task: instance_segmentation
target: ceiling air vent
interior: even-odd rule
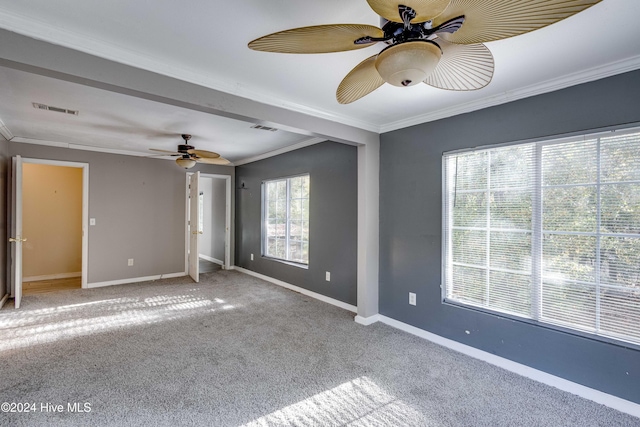
[[[278,130],[277,128],[270,127],[256,124],[250,128],[255,129],[257,129],[274,132]]]
[[[38,103],[33,102],[35,103],[32,103],[33,107],[37,109],[44,110],[52,111],[67,114],[74,115],[78,115],[80,111],[76,110],[72,110],[56,107]]]

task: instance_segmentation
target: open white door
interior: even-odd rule
[[[10,277],[12,289],[11,295],[14,297],[16,309],[20,307],[22,294],[22,242],[27,241],[22,236],[22,159],[20,156],[12,157],[12,178],[11,199],[12,203],[11,212],[11,234],[9,238],[11,258],[10,269]]]
[[[200,171],[191,174],[189,181],[189,266],[189,274],[195,282],[199,282],[199,245],[198,247],[199,235],[203,232],[199,228],[200,220],[199,197],[199,187]]]

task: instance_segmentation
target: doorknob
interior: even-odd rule
[[[28,240],[25,238],[18,237],[14,238],[9,238],[9,242],[25,242]]]
[[[203,234],[203,232],[201,231],[194,231],[191,233],[195,235],[198,234]]]

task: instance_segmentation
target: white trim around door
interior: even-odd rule
[[[88,288],[88,236],[89,214],[89,207],[88,203],[89,199],[89,164],[87,163],[52,160],[46,159],[24,158],[22,160],[23,164],[38,164],[55,166],[81,168],[83,172],[82,197],[82,261],[81,284],[81,288]]]
[[[231,211],[231,175],[214,174],[200,173],[201,178],[225,179],[225,258],[222,264],[223,269],[228,270],[232,269],[231,260],[231,228],[232,224]],[[189,234],[188,230],[189,194],[189,178],[194,172],[186,172],[185,193],[185,272],[188,272],[188,256]]]

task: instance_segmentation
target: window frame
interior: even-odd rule
[[[542,184],[541,168],[542,148],[546,146],[597,139],[598,151],[600,157],[600,139],[604,137],[621,136],[640,133],[640,128],[635,123],[634,127],[611,127],[598,130],[577,132],[570,134],[480,146],[443,152],[441,167],[442,198],[441,227],[442,236],[441,267],[441,304],[464,309],[541,327],[596,341],[631,349],[640,350],[640,343],[628,341],[623,337],[617,338],[612,336],[602,335],[586,330],[540,320],[540,313],[541,305],[536,302],[537,306],[531,308],[537,312],[536,316],[528,317],[470,303],[449,299],[447,295],[448,291],[447,274],[452,274],[450,270],[453,264],[453,245],[449,244],[453,235],[452,216],[448,214],[449,202],[447,190],[447,172],[446,163],[448,158],[452,155],[486,151],[503,148],[532,144],[535,157],[535,164],[534,191],[549,187],[569,187],[582,184],[565,184],[546,186]],[[541,200],[533,200],[532,205],[532,241],[534,234],[540,232],[543,237],[546,231],[542,228],[542,209],[543,205]],[[598,208],[598,221],[599,219],[601,190],[600,173],[600,165],[598,160],[597,183],[584,184],[597,188]],[[597,231],[592,233],[574,232],[561,232],[558,234],[587,234],[602,237],[608,233]],[[536,274],[543,272],[541,268],[535,271],[532,265],[531,276],[537,279]],[[600,287],[601,283],[595,283],[596,289]],[[634,238],[640,239],[636,234]]]
[[[267,234],[267,220],[266,216],[268,205],[266,185],[273,182],[286,181],[286,192],[287,196],[286,217],[285,225],[286,233],[286,252],[289,252],[290,211],[290,180],[295,178],[304,177],[308,177],[309,183],[309,193],[307,198],[310,206],[311,192],[311,182],[310,173],[309,172],[270,179],[266,179],[261,182],[261,257],[270,260],[301,268],[308,269],[310,262],[310,238],[307,237],[307,244],[309,252],[306,263],[283,258],[275,257],[267,254],[268,237]],[[309,215],[306,222],[310,223]]]

